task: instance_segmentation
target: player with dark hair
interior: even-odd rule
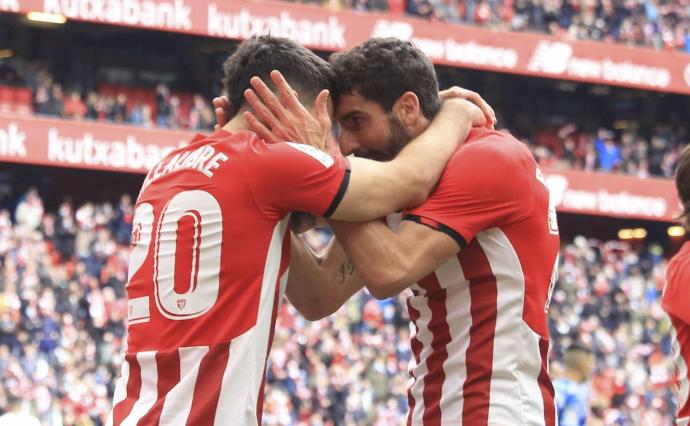
[[[555,425],[554,390],[546,370],[549,341],[546,313],[555,280],[559,246],[558,226],[546,183],[528,148],[509,135],[484,128],[474,128],[463,145],[454,153],[432,195],[418,207],[405,209],[401,227],[396,233],[379,220],[363,224],[329,221],[349,260],[335,243],[320,265],[306,253],[296,251],[291,266],[302,297],[293,294],[292,302],[301,301],[304,312],[312,305],[311,319],[330,314],[364,283],[374,296],[384,299],[411,288],[408,310],[415,329],[411,344],[414,357],[410,370],[413,381],[408,393],[410,407],[408,425],[462,424],[474,426],[491,425]],[[436,78],[431,61],[410,43],[394,39],[370,39],[352,50],[334,55],[331,61],[336,72],[335,115],[341,126],[340,142],[343,152],[394,162],[409,146],[409,142],[426,130],[435,113]],[[327,284],[333,271],[348,271],[335,282]],[[279,117],[283,115],[280,104],[270,109]],[[354,272],[347,265],[350,260],[355,267]]]
[[[261,425],[265,368],[277,314],[287,280],[291,237],[287,230],[291,212],[298,211],[345,220],[369,220],[423,200],[432,189],[452,152],[468,133],[472,124],[485,124],[484,113],[468,102],[454,99],[443,103],[439,116],[429,130],[403,150],[395,161],[380,163],[363,159],[346,159],[297,142],[307,142],[324,149],[331,134],[327,100],[333,74],[331,66],[306,49],[286,39],[264,36],[244,41],[226,62],[224,81],[231,96],[233,116],[223,128],[208,136],[198,135],[189,144],[170,153],[148,172],[136,203],[129,265],[127,350],[115,391],[111,423],[122,425],[164,424],[169,425]],[[256,120],[248,109],[258,95],[284,106],[286,130],[296,121],[304,131],[290,142],[270,144],[248,129],[245,120]],[[287,83],[301,90],[301,97],[310,107],[314,96],[313,115],[300,104]],[[254,76],[273,81],[279,97]]]
[[[688,369],[690,362],[690,243],[685,242],[679,251],[668,264],[666,282],[662,297],[662,307],[667,313],[671,320],[674,358],[678,381],[678,409],[676,422],[677,426],[688,426],[690,422],[690,373]],[[690,216],[690,147],[685,147],[679,157],[675,180],[677,190],[683,209],[679,219],[687,230],[690,230],[690,224],[688,220]]]

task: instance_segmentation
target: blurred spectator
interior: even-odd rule
[[[95,92],[89,92],[87,97],[86,106],[87,108],[86,117],[93,120],[101,119],[99,100],[99,95]]]
[[[195,130],[203,130],[211,128],[215,123],[215,117],[210,105],[201,95],[198,94],[193,97],[193,105],[190,111],[189,128]]]
[[[44,212],[43,204],[35,188],[31,188],[20,201],[17,206],[15,213],[16,222],[20,230],[32,231],[37,229],[41,223]]]
[[[0,426],[41,426],[41,421],[31,414],[26,412],[22,407],[22,401],[18,398],[10,394],[6,399],[5,405],[5,413],[0,416]]]
[[[123,123],[128,121],[127,100],[127,96],[123,93],[117,94],[116,100],[111,110],[111,121],[118,123]]]
[[[617,168],[622,160],[620,150],[613,139],[614,136],[612,132],[604,130],[600,130],[599,135],[595,142],[595,148],[596,148],[599,161],[599,169],[606,172],[612,172]]]
[[[84,119],[87,115],[87,105],[82,101],[80,93],[77,91],[72,91],[69,99],[64,103],[64,109],[65,117],[70,118],[79,119]]]
[[[179,128],[183,123],[182,116],[181,118],[180,100],[179,96],[175,95],[171,95],[168,102],[169,110],[169,115],[167,127],[174,128]]]
[[[41,74],[43,75],[39,75],[37,88],[35,88],[33,102],[34,104],[33,109],[36,114],[49,114],[49,102],[51,95],[52,78],[45,73]]]
[[[159,127],[170,127],[170,120],[172,112],[170,101],[170,92],[167,86],[163,84],[159,84],[156,89],[156,122]]]
[[[45,105],[45,114],[53,116],[63,117],[65,113],[63,98],[63,93],[61,85],[55,83],[51,86],[49,94],[48,99]]]

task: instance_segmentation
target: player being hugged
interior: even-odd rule
[[[554,390],[546,369],[549,338],[546,314],[556,275],[559,245],[558,223],[545,180],[528,148],[508,134],[481,127],[472,129],[466,142],[453,154],[436,188],[423,204],[405,210],[401,227],[396,233],[379,220],[363,224],[329,220],[337,239],[350,260],[335,243],[325,259],[341,256],[342,266],[351,261],[357,273],[348,274],[341,287],[350,291],[335,292],[327,283],[337,260],[315,268],[307,256],[295,255],[291,267],[303,282],[296,289],[311,289],[290,299],[321,308],[312,318],[331,314],[364,283],[374,296],[384,299],[411,288],[408,309],[415,331],[411,341],[413,357],[410,369],[412,383],[408,392],[410,425],[556,425]],[[440,116],[436,76],[430,60],[410,43],[394,39],[373,38],[349,51],[336,54],[330,59],[336,72],[335,115],[341,126],[340,143],[343,152],[390,162],[399,159],[414,138],[428,130],[429,123]],[[455,87],[454,92],[468,92]]]

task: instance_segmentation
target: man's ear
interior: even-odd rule
[[[399,120],[408,127],[413,127],[419,118],[420,112],[420,107],[419,100],[416,94],[410,91],[407,91],[396,100],[393,106],[393,113],[396,114]]]

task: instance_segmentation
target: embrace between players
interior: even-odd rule
[[[495,118],[490,107],[476,94],[456,87],[440,93],[430,60],[410,43],[392,39],[372,39],[347,52],[333,54],[329,64],[301,46],[281,38],[266,36],[243,41],[224,65],[224,88],[229,98],[215,100],[221,128],[173,152],[151,169],[137,201],[128,284],[128,348],[115,392],[110,422],[119,425],[261,425],[265,371],[277,314],[283,295],[309,320],[328,316],[364,286],[377,298],[387,298],[409,288],[408,311],[414,326],[408,425],[556,425],[554,392],[547,370],[548,335],[547,308],[556,276],[559,241],[556,217],[543,176],[527,148],[509,135],[492,130]],[[295,233],[305,214],[326,218],[336,237],[318,260]],[[380,218],[402,211],[400,228],[394,231]],[[339,149],[331,145],[331,115],[340,124]]]

